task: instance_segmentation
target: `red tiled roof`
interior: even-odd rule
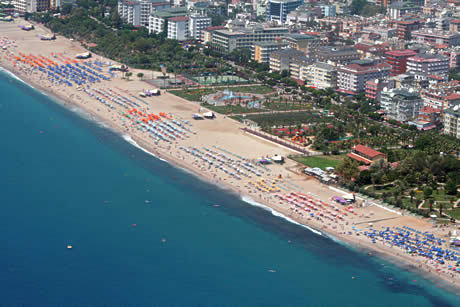
[[[442,111],[439,109],[434,108],[429,106],[425,106],[425,107],[419,110],[419,113],[438,113]]]
[[[372,158],[378,156],[378,155],[382,155],[384,154],[371,148],[360,144],[358,144],[353,148],[354,150],[367,156]]]
[[[205,30],[210,30],[208,31],[216,30],[220,30],[225,29],[225,26],[209,26],[211,27],[206,27]]]
[[[388,51],[385,53],[386,55],[395,56],[413,56],[417,54],[418,53],[413,50],[409,49],[405,49],[407,50],[394,50]]]
[[[460,95],[455,93],[453,93],[447,96],[446,97],[447,100],[451,100],[460,99]]]
[[[151,3],[151,6],[159,6],[170,5],[170,3],[168,2],[159,2],[157,3]]]
[[[443,77],[439,75],[435,75],[431,74],[427,76],[429,77],[429,78],[437,80],[444,80],[444,77]]]
[[[354,153],[348,153],[347,156],[351,158],[360,162],[362,162],[366,164],[370,164],[373,162],[360,156]]]
[[[173,17],[167,19],[170,21],[184,21],[188,20],[188,17],[186,16],[179,16],[177,17]]]

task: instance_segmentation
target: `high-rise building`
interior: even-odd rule
[[[305,2],[302,0],[268,0],[268,21],[275,21],[283,25],[286,21],[287,16],[289,12],[293,11]]]
[[[189,17],[189,23],[190,37],[196,40],[201,40],[202,38],[202,31],[206,28],[210,26],[211,26],[211,18],[209,17],[194,14]]]
[[[392,68],[391,68],[390,76],[395,76],[403,73],[406,72],[407,60],[409,57],[417,55],[416,54],[416,52],[412,50],[408,49],[406,50],[397,50],[387,51],[385,54],[386,59],[388,64],[390,64]]]

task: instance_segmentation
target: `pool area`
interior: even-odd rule
[[[247,108],[251,108],[258,109],[263,108],[263,102],[265,98],[263,94],[236,93],[234,93],[227,89],[220,92],[215,93],[207,95],[202,97],[202,102],[207,103],[211,105],[217,106],[234,105],[241,105]]]
[[[243,99],[247,99],[251,98],[249,96],[235,95],[234,95],[232,91],[225,90],[224,89],[223,94],[227,95],[219,99],[220,100],[229,100],[237,98]]]

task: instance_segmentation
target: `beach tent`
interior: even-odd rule
[[[282,156],[275,154],[271,159],[276,163],[282,163],[284,162],[284,158]]]
[[[355,197],[353,193],[351,193],[343,195],[343,199],[344,199],[349,202],[353,202],[355,201]]]
[[[76,56],[77,59],[87,59],[91,57],[91,53],[89,52],[86,52],[78,54]]]
[[[203,114],[204,117],[210,119],[214,118],[215,116],[213,112],[207,112]]]

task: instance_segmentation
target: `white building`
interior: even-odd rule
[[[48,0],[13,0],[12,3],[14,6],[16,11],[20,13],[32,13],[44,11],[48,10],[50,6],[50,1]]]
[[[405,122],[414,119],[418,117],[419,110],[423,108],[424,104],[419,94],[416,90],[412,89],[395,89],[387,90],[385,87],[381,94],[381,107],[387,117],[401,122]]]
[[[458,105],[450,109],[446,110],[445,109],[443,121],[444,129],[444,134],[445,134],[457,137],[455,138],[460,138],[460,112],[459,105]]]
[[[320,62],[316,62],[309,67],[308,73],[306,78],[308,85],[320,88],[337,88],[337,69],[335,66]]]
[[[197,15],[191,15],[189,18],[189,23],[190,37],[196,40],[201,40],[202,38],[202,30],[203,30],[207,27],[211,26],[211,18],[209,17]]]
[[[141,24],[140,13],[140,9],[141,7],[140,2],[136,1],[123,0],[118,2],[118,12],[121,19],[125,22],[134,26],[138,26]]]
[[[181,41],[187,40],[189,37],[189,17],[185,16],[180,16],[178,17],[174,17],[168,18],[168,23],[167,38],[176,40]]]
[[[149,17],[152,12],[158,12],[170,8],[170,3],[163,0],[119,0],[118,5],[118,12],[122,20],[134,26],[148,26],[149,22]]]
[[[159,34],[163,32],[168,29],[165,29],[165,25],[168,23],[168,19],[174,17],[186,16],[188,11],[184,8],[170,8],[162,11],[154,12],[149,16],[148,29],[149,33],[152,33]]]

